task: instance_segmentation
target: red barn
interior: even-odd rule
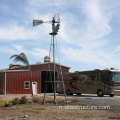
[[[29,66],[22,66],[20,67],[15,68],[11,69],[8,69],[0,70],[0,94],[31,94],[31,88],[30,73],[28,67]],[[32,74],[32,81],[33,79],[32,85],[33,89],[33,93],[36,94],[44,93],[45,87],[46,89],[45,85],[47,85],[47,89],[48,88],[46,92],[53,92],[52,86],[53,88],[53,82],[50,82],[46,84],[45,83],[44,81],[53,81],[53,63],[39,63],[37,64],[31,64],[30,66]],[[68,73],[70,68],[71,67],[69,67],[62,65],[56,64],[56,77],[60,72],[62,69],[62,73]]]

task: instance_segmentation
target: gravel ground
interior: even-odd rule
[[[97,99],[91,98],[85,98],[79,99],[81,104],[83,103],[83,104],[91,106],[110,106],[110,109],[116,110],[120,110],[120,98],[112,97],[114,98],[106,98],[102,97],[104,98],[95,98]]]
[[[57,96],[57,101],[58,101],[57,105],[53,105],[53,96],[46,96],[46,104],[44,105],[40,104],[42,103],[37,104],[29,105],[31,104],[23,105],[18,105],[5,108],[4,107],[0,107],[0,120],[114,120],[112,119],[119,120],[120,118],[120,98],[119,96],[111,97],[92,97],[86,96],[88,97],[74,96],[67,96],[67,100],[70,102],[65,102],[64,97],[62,96]],[[110,110],[70,110],[60,110],[59,108],[60,104],[62,106],[78,106],[76,105],[83,106],[110,106]],[[20,97],[19,98],[24,95],[8,95],[4,96],[0,96],[0,100],[11,100],[16,97]],[[43,95],[42,93],[41,95],[38,95],[41,99],[42,102]],[[32,95],[26,95],[30,100],[31,96]],[[39,108],[44,108],[40,110]],[[23,117],[26,115],[27,115],[27,117]]]
[[[98,97],[95,95],[84,95],[78,96],[74,95],[72,96],[67,96],[68,99],[72,97],[73,98],[75,98],[80,101],[78,102],[82,105],[97,106],[110,106],[110,109],[116,110],[120,110],[120,96],[108,97],[110,96]],[[74,105],[75,104],[77,103],[70,103]]]

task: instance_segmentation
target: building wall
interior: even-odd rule
[[[29,72],[25,72],[27,71],[23,72],[7,72],[6,75],[6,94],[30,94],[30,89],[24,89],[24,81],[30,81],[30,77]]]
[[[5,73],[0,73],[0,94],[4,94],[5,92]]]
[[[24,89],[24,81],[28,81],[32,82],[30,80],[30,75],[29,71],[16,72],[12,72],[12,69],[11,72],[7,72],[6,75],[6,94],[31,94],[31,87],[30,85],[30,89]],[[32,76],[32,78],[33,82],[37,82],[37,94],[40,94],[41,92],[41,71],[53,71],[53,64],[50,64],[48,67],[48,64],[45,64],[41,65],[37,65],[31,66]],[[69,69],[65,67],[61,67],[62,68],[62,72],[64,73],[68,73],[69,71]],[[60,67],[61,66],[56,65],[56,71],[60,71]],[[24,67],[24,70],[29,69],[26,67]]]

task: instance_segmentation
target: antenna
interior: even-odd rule
[[[54,104],[56,104],[56,86],[55,73],[55,49],[54,45],[55,47],[54,36],[58,34],[58,32],[60,25],[60,20],[59,15],[57,12],[52,19],[51,21],[35,20],[33,20],[33,26],[42,25],[40,24],[47,23],[51,23],[52,25],[52,32],[48,34],[52,35],[53,41],[53,58],[54,72]],[[44,98],[43,100],[43,105],[44,103]]]

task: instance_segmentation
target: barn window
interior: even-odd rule
[[[26,89],[30,89],[30,82],[29,81],[25,81],[24,84],[24,88]]]

